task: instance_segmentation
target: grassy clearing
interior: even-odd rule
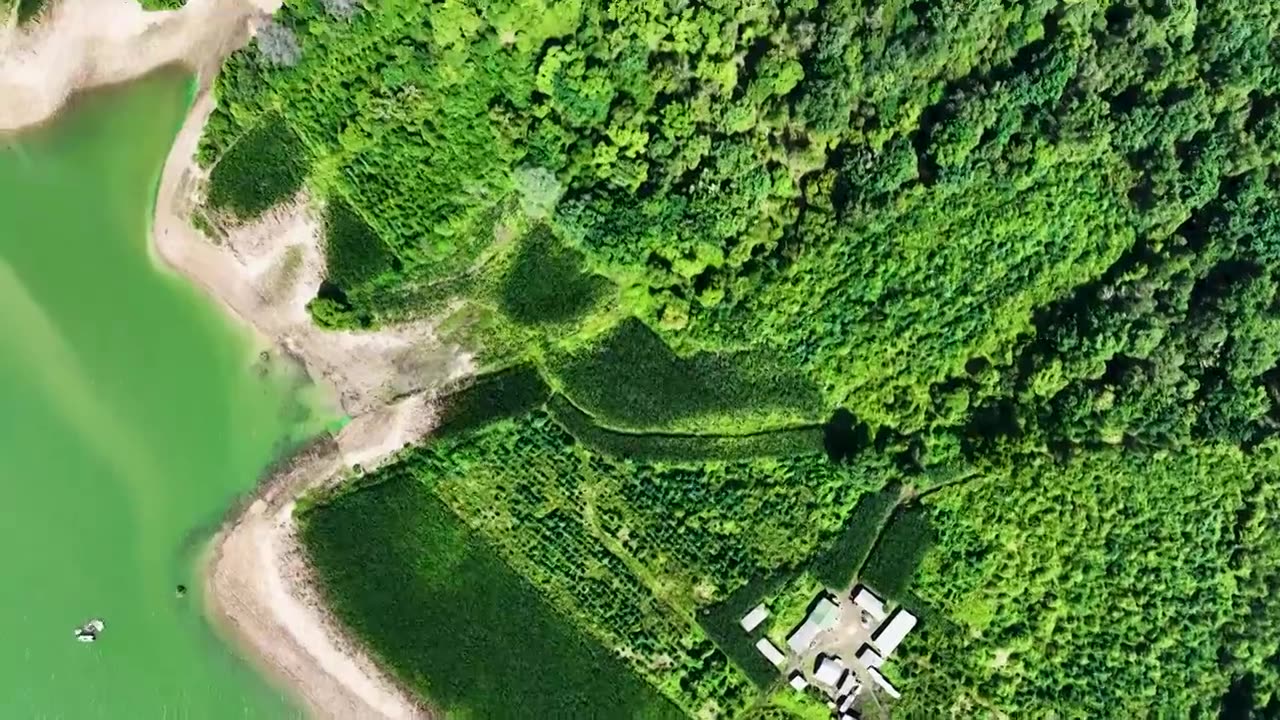
[[[642,322],[630,318],[585,352],[561,358],[552,369],[562,383],[565,394],[604,424],[614,427],[639,430],[678,429],[708,430],[707,425],[735,427],[748,423],[759,427],[761,416],[776,416],[798,422],[822,417],[824,404],[815,386],[798,374],[784,370],[766,350],[737,353],[699,353],[687,358],[678,356]]]
[[[501,719],[593,717],[676,718],[681,713],[629,672],[618,660],[577,632],[452,512],[407,473],[397,472],[380,484],[344,495],[303,515],[302,534],[334,611],[410,685],[451,716]]]
[[[818,698],[813,690],[800,694],[788,686],[777,690],[769,699],[769,705],[753,717],[762,720],[775,718],[789,720],[830,720],[832,713]]]
[[[813,566],[813,571],[820,581],[832,588],[843,588],[849,585],[868,557],[898,502],[900,491],[899,486],[891,485],[876,493],[863,496],[859,501],[849,519],[844,530],[828,551],[816,557]]]
[[[261,122],[232,145],[210,171],[208,189],[208,201],[212,208],[229,211],[241,219],[252,219],[271,207],[295,194],[301,187],[307,172],[306,150],[297,136],[280,116],[269,113]]]
[[[876,544],[862,570],[861,579],[885,596],[901,601],[905,599],[914,579],[916,569],[933,541],[934,535],[923,507],[917,504],[896,512]]]
[[[682,436],[617,432],[599,427],[594,421],[561,395],[556,394],[547,405],[555,420],[579,441],[592,450],[609,455],[640,461],[669,462],[733,461],[770,457],[787,457],[823,453],[823,431],[818,427],[776,431],[743,436]]]
[[[574,321],[593,307],[611,285],[606,279],[584,273],[581,254],[560,244],[546,225],[538,225],[522,239],[519,250],[502,284],[499,303],[504,312],[517,322],[528,325],[556,324]]]

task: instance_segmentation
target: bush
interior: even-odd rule
[[[306,150],[297,136],[278,115],[269,114],[254,128],[233,144],[212,169],[209,176],[208,201],[216,209],[228,210],[241,219],[255,218],[274,205],[291,197],[300,190],[308,168]]]
[[[784,369],[764,350],[734,353],[699,353],[687,358],[678,357],[653,331],[637,319],[624,321],[602,341],[581,355],[561,359],[554,370],[564,385],[564,391],[574,402],[606,425],[645,430],[695,425],[690,422],[710,418],[775,412],[808,419],[822,413],[822,400],[817,390],[806,378]]]
[[[933,533],[923,507],[914,505],[896,513],[880,537],[862,570],[860,579],[884,596],[901,601],[906,596],[914,580],[916,569],[933,541]]]
[[[361,0],[320,0],[326,12],[335,18],[345,20],[351,19],[361,7]]]
[[[675,718],[681,714],[628,670],[621,662],[568,624],[536,591],[495,556],[494,551],[407,472],[399,471],[385,482],[349,493],[307,511],[302,517],[301,534],[333,611],[408,685],[451,716],[493,718],[561,718],[594,716],[608,708],[630,717]]]
[[[186,0],[137,0],[144,10],[165,10],[178,9],[182,7],[186,4]]]
[[[333,330],[364,329],[371,327],[372,321],[368,315],[359,311],[353,307],[341,289],[326,282],[322,284],[317,297],[310,301],[306,307],[314,323],[320,327]]]
[[[504,280],[500,300],[503,311],[518,322],[529,325],[545,324],[572,321],[590,309],[610,286],[603,278],[583,272],[581,255],[576,251],[562,246],[545,225],[539,225],[525,236],[511,269]]]
[[[17,17],[19,24],[24,23],[37,17],[44,9],[48,0],[16,0],[17,4]],[[7,2],[4,8],[7,9]]]

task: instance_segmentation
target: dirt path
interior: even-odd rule
[[[181,11],[143,13],[134,0],[60,0],[35,28],[0,27],[0,131],[12,131],[46,121],[76,90],[133,79],[161,66],[179,62],[199,73],[201,92],[166,161],[157,197],[150,250],[158,265],[195,283],[268,345],[300,359],[313,379],[328,390],[352,421],[338,435],[318,442],[265,482],[244,512],[224,525],[207,552],[204,580],[209,615],[263,670],[289,689],[314,716],[341,718],[424,718],[432,715],[405,692],[342,631],[317,596],[307,561],[297,545],[293,508],[301,493],[342,480],[352,464],[372,469],[430,430],[435,419],[433,399],[441,388],[473,371],[468,355],[440,344],[426,322],[372,333],[330,333],[314,328],[304,307],[324,276],[319,231],[309,199],[303,195],[249,226],[236,229],[218,246],[191,227],[190,213],[204,178],[193,158],[203,126],[214,106],[207,88],[225,56],[248,40],[251,17],[280,5],[278,0],[190,0]]]

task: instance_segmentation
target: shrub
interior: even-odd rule
[[[319,0],[327,13],[338,19],[347,20],[351,19],[360,8],[361,6],[360,0]]]
[[[522,210],[530,219],[539,220],[546,218],[556,206],[564,191],[563,186],[553,172],[539,167],[525,167],[515,171],[513,178],[516,190],[519,194]]]
[[[251,219],[298,192],[306,175],[308,165],[306,151],[301,142],[280,116],[270,113],[254,128],[233,144],[212,169],[209,176],[208,201],[216,209],[228,210],[241,219]]]
[[[372,320],[368,315],[360,312],[352,306],[341,289],[325,282],[321,287],[318,296],[309,302],[306,308],[316,325],[323,328],[336,330],[347,329],[366,329],[372,326]]]
[[[263,58],[270,64],[283,67],[290,67],[296,64],[301,57],[301,50],[294,32],[291,28],[268,18],[264,20],[258,29],[255,38],[256,45]]]
[[[47,4],[47,0],[16,0],[17,6],[17,19],[20,24],[25,23],[39,16]],[[7,9],[7,5],[4,9]]]

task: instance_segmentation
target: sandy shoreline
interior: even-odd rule
[[[212,622],[313,716],[341,718],[423,718],[432,716],[350,639],[322,604],[297,539],[293,511],[298,496],[342,480],[353,464],[372,469],[430,431],[435,417],[433,400],[441,389],[472,371],[469,358],[455,348],[442,347],[427,323],[369,333],[325,332],[314,327],[305,308],[324,274],[319,229],[310,200],[303,195],[248,226],[232,228],[222,244],[216,245],[193,228],[189,219],[205,178],[193,159],[200,135],[214,103],[208,88],[224,57],[248,40],[251,17],[278,6],[280,0],[190,0],[183,10],[144,14],[133,0],[60,0],[38,27],[26,31],[0,25],[0,131],[12,131],[42,123],[54,115],[75,91],[132,80],[164,65],[181,64],[197,72],[201,90],[166,160],[156,200],[150,251],[157,265],[195,284],[266,344],[300,359],[313,379],[331,392],[351,421],[336,437],[322,437],[263,482],[242,513],[226,522],[210,544],[202,570],[206,607]]]
[[[279,684],[293,690],[311,717],[340,718],[432,718],[432,712],[398,687],[323,608],[314,583],[313,572],[298,541],[294,510],[297,497],[306,490],[341,480],[354,462],[376,463],[375,456],[387,457],[386,446],[415,437],[431,419],[429,398],[415,395],[392,407],[358,417],[335,438],[326,436],[312,443],[266,480],[248,507],[213,539],[205,556],[205,608],[221,632],[254,651],[261,667]],[[375,437],[381,440],[371,446],[367,439]]]

